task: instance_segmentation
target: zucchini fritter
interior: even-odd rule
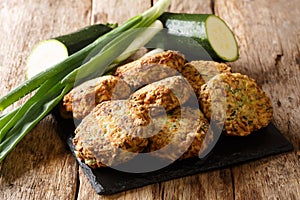
[[[172,113],[168,114],[166,120],[161,117],[153,118],[153,123],[159,126],[163,127],[158,133],[153,136],[149,138],[150,150],[154,156],[172,161],[178,160],[178,158],[182,159],[194,157],[198,157],[200,153],[204,151],[207,146],[203,146],[202,145],[205,138],[209,130],[209,123],[200,110],[196,108],[183,107],[181,108],[176,108]],[[206,141],[206,145],[208,145],[214,138],[210,138]]]
[[[224,73],[216,76],[201,87],[200,96],[199,100],[200,100],[201,107],[205,115],[209,119],[213,118],[217,121],[224,121],[224,130],[227,135],[245,136],[250,134],[250,133],[268,125],[272,118],[273,112],[271,100],[262,89],[258,86],[254,80],[245,75],[237,73]],[[217,109],[226,109],[223,120],[221,115],[217,114],[221,111]],[[217,92],[221,86],[223,86],[224,93],[221,96],[221,92]],[[222,105],[222,98],[226,98],[225,105]],[[214,97],[216,100],[212,100],[214,94],[220,95]],[[217,113],[215,116],[212,116],[213,111]],[[214,110],[212,110],[212,105],[214,106]]]
[[[130,107],[132,111],[133,117],[136,121],[138,123],[142,124],[146,124],[150,122],[150,118],[158,115],[164,113],[168,112],[179,106],[184,104],[192,95],[193,91],[192,89],[184,78],[180,76],[172,76],[150,84],[138,90],[131,95],[129,99]]]
[[[75,131],[74,144],[79,158],[85,161],[85,163],[93,167],[107,166],[117,165],[133,158],[135,153],[142,152],[148,144],[148,139],[146,138],[154,132],[152,125],[144,126],[139,126],[134,124],[128,107],[128,100],[116,100],[114,101],[105,101],[95,107],[89,115],[84,118]]]
[[[164,78],[169,77],[176,75],[181,72],[183,67],[185,63],[185,59],[183,55],[175,51],[165,51],[167,52],[162,52],[154,55],[142,58],[124,65],[117,68],[116,72],[113,74],[124,80],[131,87],[132,91],[134,91],[139,88],[146,85]]]
[[[192,61],[188,63],[186,63],[183,69],[182,74],[188,81],[194,90],[197,96],[199,96],[201,87],[203,85],[207,82],[212,78],[220,73],[231,72],[231,68],[227,65],[223,63],[220,63],[212,61],[204,61],[201,60],[197,61]]]
[[[73,112],[73,117],[77,119],[81,119],[85,117],[96,105],[104,101],[115,99],[123,99],[127,98],[130,94],[130,87],[122,80],[117,77],[110,75],[99,77],[85,82],[74,88],[66,95],[64,96],[63,101],[63,105],[64,109],[68,112]]]

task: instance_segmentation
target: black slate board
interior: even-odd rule
[[[83,171],[88,178],[96,192],[101,195],[108,194],[112,194],[131,189],[155,183],[169,180],[203,172],[205,171],[219,169],[269,156],[293,150],[293,146],[279,131],[273,124],[268,124],[270,125],[246,137],[235,137],[221,136],[211,153],[204,159],[194,158],[176,162],[162,169],[153,172],[143,173],[130,173],[122,172],[109,168],[92,169],[79,160],[78,161],[79,165],[82,167]],[[71,150],[74,154],[74,147],[72,143],[74,124],[73,120],[66,120],[61,118],[56,114],[54,112],[58,122],[59,131]]]

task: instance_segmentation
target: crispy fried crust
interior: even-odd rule
[[[78,86],[71,90],[68,94],[64,96],[63,103],[64,110],[68,112],[73,112],[73,117],[77,119],[81,119],[87,115],[95,106],[101,102],[113,99],[122,99],[127,98],[130,94],[130,87],[122,80],[117,77],[111,76],[112,75],[107,75],[87,81]]]
[[[213,118],[217,121],[224,121],[224,130],[227,135],[245,136],[250,134],[250,133],[268,125],[272,119],[273,111],[271,101],[264,91],[258,86],[254,80],[245,75],[237,73],[224,73],[216,76],[207,83],[202,86],[199,100],[200,100],[201,107],[206,117],[210,119]],[[218,109],[226,109],[226,116],[222,119]],[[225,90],[221,96],[221,92],[217,92],[220,88],[221,84]],[[226,99],[224,105],[221,105],[222,99],[225,95]],[[212,94],[217,94],[220,95],[212,98]],[[216,115],[212,116],[212,112],[218,113]],[[212,105],[214,105],[214,110],[212,110]],[[211,99],[215,98],[215,100]]]
[[[149,150],[154,156],[172,161],[178,160],[178,158],[182,159],[194,157],[198,156],[204,149],[201,147],[204,140],[209,129],[209,123],[200,110],[195,108],[185,107],[177,108],[164,119],[163,117],[154,118],[153,121],[157,126],[162,127],[158,133],[153,136],[149,138]],[[208,141],[206,145],[209,145]]]
[[[193,92],[183,77],[179,76],[173,76],[150,84],[138,90],[131,95],[129,99],[130,107],[132,111],[133,117],[137,123],[142,124],[147,124],[150,122],[150,118],[158,115],[164,113],[168,112],[179,106],[184,104],[191,96]]]
[[[203,85],[216,75],[220,74],[221,73],[231,72],[231,68],[227,65],[223,63],[220,63],[212,61],[204,61],[201,60],[197,61],[192,61],[188,63],[186,63],[183,69],[182,74],[188,81],[194,90],[197,96],[199,96],[201,87]]]
[[[181,72],[185,62],[185,59],[183,55],[177,52],[173,51],[167,51],[150,56],[142,58],[119,67],[114,74],[122,79],[129,84],[133,91],[141,87],[164,78],[176,75]]]

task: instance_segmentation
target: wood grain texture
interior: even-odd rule
[[[172,2],[169,8],[170,13],[171,12],[181,13],[206,13],[208,14],[213,13],[213,1],[209,0],[191,0],[187,1],[179,0],[172,0]],[[157,2],[157,0],[154,0],[154,2]]]
[[[151,1],[149,0],[138,0],[140,1],[132,0],[121,1],[119,0],[93,0],[92,7],[92,23],[116,23],[121,24],[126,20],[140,13],[141,13],[151,6]]]
[[[151,185],[108,196],[103,196],[96,194],[88,180],[58,135],[56,121],[50,116],[46,117],[35,129],[30,132],[0,166],[0,199],[78,199],[82,200],[89,199],[131,199],[213,199],[297,199],[300,192],[300,128],[299,124],[300,118],[300,23],[299,19],[300,11],[298,0],[276,0],[271,2],[267,0],[173,0],[169,11],[176,12],[199,13],[214,13],[224,19],[236,35],[240,48],[240,60],[230,64],[235,72],[246,74],[255,79],[271,97],[274,108],[274,123],[281,131],[294,145],[295,151],[290,153],[274,156],[244,164]],[[1,40],[0,49],[0,96],[4,94],[25,80],[25,61],[34,44],[43,39],[74,31],[87,25],[99,22],[122,23],[127,19],[149,8],[152,0],[77,0],[2,0],[0,4],[0,17],[1,23],[0,36]]]
[[[120,200],[124,199],[133,200],[144,199],[146,200],[161,199],[158,192],[156,191],[159,191],[159,183],[139,188],[126,191],[111,195],[100,195],[96,194],[89,181],[81,169],[79,170],[80,182],[80,186],[78,196],[78,200],[92,199],[97,200]]]
[[[233,191],[231,173],[229,169],[224,169],[222,170],[214,171],[186,177],[162,183],[161,189],[162,193],[161,199],[179,199],[184,200],[188,199],[192,200],[197,199],[221,199],[228,200],[233,199]]]
[[[15,200],[22,199],[74,199],[76,194],[78,165],[72,155],[70,154],[62,140],[60,139],[56,130],[56,123],[52,117],[48,116],[20,142],[15,149],[4,161],[0,166],[0,199],[11,199]],[[1,23],[0,36],[1,40],[0,51],[0,90],[1,96],[25,80],[25,61],[30,51],[36,43],[40,40],[67,33],[82,27],[90,23],[90,17],[91,5],[90,1],[71,1],[67,0],[59,1],[50,0],[52,1],[35,0],[31,1],[23,0],[0,1],[0,19]]]

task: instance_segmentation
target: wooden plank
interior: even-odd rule
[[[295,151],[299,151],[300,131],[300,110],[299,106],[300,102],[300,72],[299,68],[300,48],[300,22],[298,19],[300,12],[299,4],[296,0],[287,2],[283,0],[275,1],[270,4],[268,0],[256,1],[215,0],[216,14],[220,16],[227,22],[237,36],[238,41],[240,48],[240,59],[236,62],[232,64],[234,71],[244,73],[255,79],[271,97],[274,108],[274,123],[287,138],[294,144],[295,152],[279,156],[275,156],[233,168],[235,199],[298,199],[300,191],[300,165],[299,158]]]
[[[213,4],[211,0],[188,0],[190,1],[184,0],[172,0],[171,6],[170,6],[169,10],[170,12],[185,13],[205,13],[209,14],[213,12]]]
[[[92,23],[104,23],[108,22],[113,23],[117,23],[121,24],[126,20],[142,12],[151,7],[151,0],[142,0],[138,1],[134,0],[121,1],[117,0],[105,0],[97,1],[99,0],[94,0],[92,5]],[[149,199],[153,199],[151,193],[152,195],[152,187],[146,187],[120,193],[115,195],[109,196],[100,196],[96,194],[90,183],[83,173],[80,168],[79,181],[80,185],[78,193],[78,198],[83,200],[88,198],[89,199],[141,199],[145,197],[149,197]],[[132,9],[128,9],[132,6]]]
[[[300,172],[299,156],[296,152],[264,159],[235,167],[201,174],[151,185],[110,196],[100,196],[95,193],[87,179],[79,168],[78,176],[78,165],[57,134],[55,121],[50,115],[32,130],[0,166],[0,199],[76,199],[78,194],[78,199],[211,199],[296,199],[300,186],[299,180]],[[203,1],[193,0],[188,1],[172,0],[171,12],[211,13],[215,10],[217,15],[221,16],[229,25],[237,36],[240,47],[241,58],[236,62],[231,64],[234,70],[248,75],[256,79],[272,99],[275,111],[274,116],[274,122],[279,128],[293,143],[295,147],[299,152],[299,120],[300,116],[299,101],[300,34],[298,17],[300,12],[297,0],[287,2],[283,0],[276,1],[271,4],[266,0],[261,1],[207,0]],[[0,96],[6,93],[25,79],[24,70],[25,60],[34,44],[39,40],[72,31],[91,23],[102,22],[116,22],[120,23],[151,6],[151,0],[135,1],[118,1],[96,0],[92,2],[86,0],[76,1],[45,1],[37,0],[29,2],[24,0],[0,1],[0,18],[1,22],[0,37],[2,41],[0,48]],[[128,5],[134,5],[133,9],[128,9]]]
[[[96,194],[89,181],[83,172],[80,167],[79,174],[80,180],[80,184],[78,196],[78,200],[83,200],[87,199],[94,200],[113,200],[130,199],[136,200],[140,199],[147,200],[160,199],[158,195],[160,194],[155,191],[159,191],[159,184],[156,184],[139,188],[126,191],[111,195],[100,195]]]
[[[4,161],[0,166],[0,199],[20,199],[24,200],[29,199],[75,199],[76,191],[78,165],[58,135],[56,129],[56,123],[52,117],[48,116],[33,130],[28,134],[8,157]],[[1,40],[0,51],[0,90],[1,96],[25,80],[25,71],[24,67],[26,58],[35,43],[43,39],[58,35],[67,33],[90,23],[90,10],[91,6],[90,1],[84,0],[75,2],[66,0],[58,1],[48,1],[38,0],[34,1],[18,0],[0,1],[0,19],[1,23],[0,36]]]
[[[179,199],[183,200],[190,199],[222,199],[226,200],[233,199],[233,194],[231,173],[230,169],[222,169],[224,170],[219,170],[203,173],[196,175],[186,177],[162,183],[160,188],[162,195],[162,199]]]
[[[107,1],[109,0],[93,0],[92,13],[92,23],[117,23],[121,24],[126,20],[144,11],[151,6],[151,1],[149,0],[138,0],[140,1],[129,0],[123,1],[113,0]]]

